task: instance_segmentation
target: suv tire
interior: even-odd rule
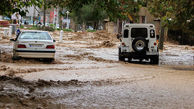
[[[159,55],[154,55],[156,56],[152,56],[151,60],[151,64],[159,64]]]
[[[134,51],[139,52],[144,52],[145,51],[147,46],[145,38],[142,37],[138,37],[134,39],[132,43],[132,47]]]
[[[119,51],[118,52],[119,56],[117,57],[119,57],[119,61],[124,61],[126,59],[122,56],[121,52],[121,48],[119,46]]]

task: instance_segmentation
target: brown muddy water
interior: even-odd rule
[[[194,47],[190,46],[182,46],[169,43],[165,43],[164,50],[160,52],[160,65],[152,65],[145,61],[141,63],[136,60],[131,63],[118,61],[118,52],[117,47],[119,43],[114,34],[109,34],[102,31],[101,32],[91,33],[65,33],[62,43],[57,42],[56,45],[57,52],[56,53],[56,58],[54,62],[49,62],[39,59],[23,59],[15,61],[11,60],[12,54],[12,43],[5,39],[0,40],[0,48],[1,52],[0,61],[0,109],[8,108],[12,109],[21,108],[40,108],[56,109],[73,108],[115,108],[148,109],[194,109],[194,65]],[[60,32],[56,32],[50,34],[52,34],[57,41]]]

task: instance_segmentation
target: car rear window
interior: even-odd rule
[[[29,39],[42,40],[52,40],[50,36],[47,32],[22,32],[22,33],[19,38],[20,39]]]
[[[147,28],[132,28],[131,31],[131,36],[132,38],[141,37],[147,38],[148,34]]]

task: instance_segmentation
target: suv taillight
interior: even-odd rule
[[[47,47],[45,48],[50,49],[55,49],[55,45],[47,45]]]
[[[20,44],[19,43],[18,48],[26,48],[26,46],[22,44]]]
[[[122,42],[122,46],[126,46],[124,42]]]

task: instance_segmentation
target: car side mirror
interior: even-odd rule
[[[159,39],[159,35],[156,35],[157,41]]]
[[[56,40],[53,40],[53,42],[56,42]]]
[[[10,41],[16,41],[16,39],[10,39]]]

